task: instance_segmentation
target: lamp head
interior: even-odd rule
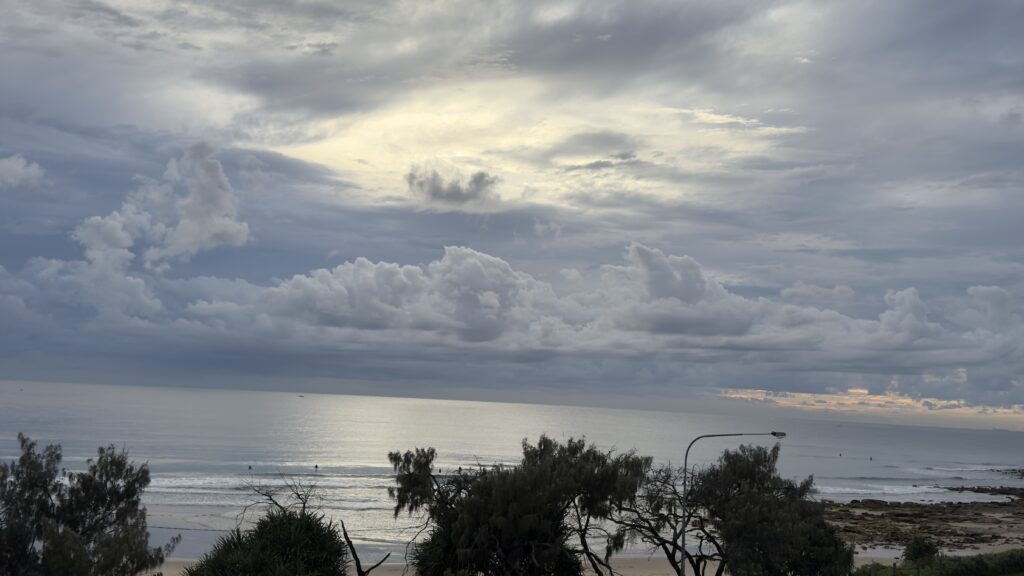
[[[780,439],[785,438],[786,436],[786,432],[772,431],[770,434],[774,437]]]

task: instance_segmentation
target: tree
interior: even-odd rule
[[[336,576],[343,575],[349,563],[349,549],[337,525],[327,519],[311,502],[318,496],[315,486],[305,486],[295,482],[287,482],[284,489],[254,485],[250,487],[260,499],[251,506],[266,506],[266,512],[251,529],[244,532],[238,528],[220,539],[211,551],[196,564],[185,569],[185,576]]]
[[[662,553],[676,574],[683,575],[689,565],[692,574],[704,574],[706,569],[714,562],[718,562],[719,574],[724,568],[722,546],[701,517],[695,514],[696,507],[687,505],[682,488],[682,470],[667,464],[649,468],[639,488],[633,497],[620,504],[615,514],[610,517],[622,538],[641,541],[649,546],[653,551]],[[697,542],[696,552],[683,548],[683,531],[696,537],[691,543]]]
[[[776,469],[779,450],[777,446],[771,450],[741,446],[736,452],[726,451],[715,465],[691,477],[689,495],[685,495],[682,488],[683,470],[667,464],[650,468],[636,495],[622,505],[612,519],[626,538],[639,540],[664,555],[676,574],[684,574],[688,565],[691,574],[706,574],[711,568],[719,576],[727,569],[733,575],[818,575],[847,574],[852,561],[852,550],[839,539],[832,527],[825,523],[823,506],[809,499],[813,479],[796,484],[779,476]],[[691,547],[684,550],[681,540],[684,532]]]
[[[815,574],[826,576],[848,574],[852,565],[853,549],[839,538],[834,528],[824,520],[824,505],[811,499],[814,478],[810,477],[799,483],[780,477],[776,468],[780,449],[777,444],[770,450],[763,447],[741,446],[737,451],[725,451],[716,464],[697,474],[694,480],[690,500],[701,512],[697,516],[700,527],[721,544],[730,573],[739,576],[752,575],[771,576]]]
[[[391,553],[387,553],[377,562],[366,568],[363,565],[356,549],[350,537],[343,521],[340,522],[343,537],[354,562],[357,576],[369,576],[370,573],[381,565],[390,557]]]
[[[523,460],[518,466],[498,466],[461,469],[446,474],[434,473],[433,464],[436,453],[432,448],[388,454],[396,473],[396,487],[388,490],[396,501],[395,512],[424,513],[426,538],[413,544],[411,562],[421,576],[441,576],[452,574],[564,575],[575,576],[582,573],[582,559],[598,576],[611,572],[608,557],[623,546],[623,538],[607,530],[604,523],[620,501],[630,498],[636,490],[650,461],[630,453],[617,455],[600,451],[581,440],[569,440],[564,446],[542,435],[536,446],[523,442]],[[605,550],[594,550],[593,542],[602,541]]]
[[[537,471],[555,495],[561,495],[570,505],[565,518],[570,538],[574,538],[583,557],[594,574],[612,573],[608,560],[613,553],[621,550],[625,543],[625,535],[618,531],[609,531],[609,520],[622,505],[634,497],[652,463],[652,458],[638,456],[632,452],[617,455],[588,446],[583,439],[576,440],[570,439],[564,444],[560,444],[542,435],[535,447],[523,441],[523,458],[521,466],[525,472]],[[592,540],[602,541],[604,548],[600,553],[591,547]]]
[[[59,445],[50,445],[38,452],[35,443],[19,433],[21,454],[18,460],[0,465],[0,564],[1,572],[13,576],[128,576],[158,567],[178,542],[177,537],[162,548],[149,548],[145,508],[141,504],[141,495],[150,482],[148,467],[130,462],[126,452],[116,450],[114,446],[98,449],[97,459],[87,461],[87,471],[70,472],[60,468],[62,453]]]

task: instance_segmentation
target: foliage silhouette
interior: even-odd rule
[[[62,453],[60,445],[48,445],[39,453],[36,443],[19,433],[21,455],[16,461],[0,464],[0,573],[11,576],[129,576],[158,567],[180,539],[176,538],[162,548],[149,548],[145,508],[141,504],[141,496],[150,481],[148,466],[137,466],[128,460],[127,453],[112,446],[98,449],[97,457],[88,461],[85,472],[71,472],[60,468]]]
[[[717,562],[720,568],[725,567],[720,563],[724,557],[721,544],[709,530],[706,522],[698,515],[696,506],[687,506],[682,487],[682,469],[666,464],[649,468],[641,485],[633,497],[621,504],[611,519],[624,539],[641,542],[649,546],[653,553],[662,552],[675,574],[685,574],[688,565],[692,574],[704,574],[707,568]],[[683,549],[682,536],[684,531],[693,536],[690,541],[697,544],[696,549]]]
[[[584,560],[596,575],[612,573],[607,559],[624,545],[624,538],[617,532],[607,531],[606,521],[621,502],[633,496],[651,462],[632,453],[616,455],[571,438],[563,445],[543,435],[535,446],[523,441],[523,459],[519,465],[461,469],[441,475],[432,468],[436,453],[432,448],[388,454],[396,474],[396,486],[388,491],[396,502],[394,515],[424,513],[426,537],[414,543],[410,561],[420,576],[491,574],[533,576],[547,575],[576,576],[582,573]],[[593,549],[596,542],[604,549]]]
[[[271,510],[257,522],[253,529],[245,532],[238,529],[221,538],[210,552],[197,563],[184,571],[186,576],[336,576],[343,574],[348,562],[347,548],[336,526],[317,512],[286,510]]]
[[[625,502],[611,518],[625,538],[647,544],[653,551],[662,553],[676,574],[706,574],[710,571],[719,576],[727,570],[733,575],[820,575],[847,574],[852,562],[852,551],[824,520],[823,507],[810,499],[812,478],[798,484],[780,477],[776,470],[779,449],[777,445],[771,450],[742,446],[736,451],[725,451],[716,464],[690,477],[690,495],[683,493],[683,470],[667,464],[650,468],[634,497]],[[684,531],[692,547],[684,550],[682,544]]]
[[[266,511],[253,528],[244,532],[238,528],[220,539],[211,551],[196,564],[185,570],[185,576],[336,576],[343,575],[349,563],[349,549],[337,525],[327,519],[313,504],[318,495],[315,487],[288,481],[283,488],[254,485],[249,487],[260,499],[251,506],[264,506]]]
[[[853,573],[856,576],[886,575],[903,576],[1019,576],[1024,573],[1024,549],[1016,549],[1000,552],[962,556],[951,556],[937,555],[932,563],[927,566],[914,566],[907,560],[897,566],[875,563],[858,567]]]
[[[776,470],[780,448],[776,444],[771,450],[761,447],[742,446],[737,450],[724,452],[717,463],[695,475],[690,500],[702,513],[697,515],[698,522],[705,523],[708,533],[723,544],[724,560],[730,573],[736,576],[756,575],[771,576],[814,574],[824,576],[848,575],[852,566],[853,550],[840,539],[835,529],[824,520],[824,505],[812,499],[813,477],[797,483],[781,477]]]
[[[935,541],[923,534],[915,534],[910,539],[905,546],[903,554],[903,559],[914,567],[922,567],[927,566],[933,563],[939,552],[939,548]]]

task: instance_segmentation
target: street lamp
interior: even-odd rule
[[[712,434],[700,435],[693,439],[689,444],[684,455],[683,480],[683,511],[685,524],[682,534],[682,550],[684,555],[686,554],[685,545],[686,537],[686,533],[689,526],[688,509],[688,458],[689,452],[693,445],[699,440],[706,438],[746,436],[772,436],[778,439],[786,438],[786,432],[772,431],[771,432],[753,433],[734,433]]]

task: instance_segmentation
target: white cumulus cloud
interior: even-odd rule
[[[0,189],[9,188],[16,188],[26,186],[38,186],[42,181],[45,175],[44,170],[36,163],[27,161],[20,155],[13,155],[5,158],[0,158]]]

